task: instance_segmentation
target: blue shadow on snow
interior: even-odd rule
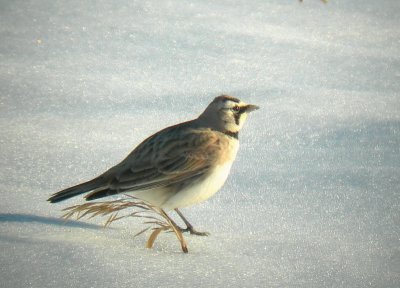
[[[102,228],[102,226],[93,224],[70,220],[66,220],[58,218],[40,216],[28,214],[10,213],[0,213],[0,222],[8,222],[31,223],[40,223],[50,225],[64,226],[78,228],[82,228],[97,229]]]

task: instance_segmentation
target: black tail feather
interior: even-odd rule
[[[52,203],[56,203],[67,199],[87,192],[91,191],[95,189],[102,188],[102,186],[106,189],[108,189],[103,186],[106,186],[104,179],[100,178],[95,178],[95,179],[63,190],[53,194],[47,201],[51,202]]]

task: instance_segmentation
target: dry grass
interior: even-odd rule
[[[167,215],[165,211],[158,207],[152,205],[146,202],[129,195],[125,195],[129,198],[111,201],[86,203],[69,207],[62,210],[66,212],[61,218],[68,219],[75,217],[78,220],[84,217],[88,217],[90,219],[97,216],[108,217],[104,225],[106,227],[110,225],[115,221],[128,217],[132,217],[146,219],[143,223],[147,226],[135,235],[135,237],[149,230],[153,230],[146,243],[146,248],[152,248],[156,239],[161,232],[174,232],[181,246],[182,251],[186,253],[188,252],[187,245],[180,229],[171,218]],[[120,211],[130,208],[133,212],[121,215]]]

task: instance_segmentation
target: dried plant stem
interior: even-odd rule
[[[160,214],[166,219],[175,233],[176,236],[181,245],[181,248],[184,253],[188,253],[187,243],[186,242],[181,231],[181,230],[172,219],[168,216],[164,210],[160,209]]]
[[[97,216],[109,216],[104,224],[105,228],[115,221],[128,217],[143,218],[147,220],[142,224],[147,224],[148,226],[136,234],[135,237],[151,229],[153,230],[148,239],[146,245],[147,248],[152,248],[155,241],[161,232],[173,231],[176,236],[184,253],[188,253],[187,244],[178,225],[172,220],[164,210],[127,194],[130,199],[123,199],[111,201],[86,203],[65,208],[62,210],[67,212],[61,218],[69,219],[75,216],[77,220],[87,216],[90,219]],[[120,216],[119,215],[120,211],[129,208],[137,209],[134,212]]]
[[[154,242],[160,233],[164,230],[166,229],[163,228],[155,228],[148,239],[147,243],[146,244],[146,248],[150,248],[150,250],[153,246]]]

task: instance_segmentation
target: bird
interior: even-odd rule
[[[178,228],[183,232],[203,236],[210,235],[206,232],[198,232],[178,209],[205,201],[219,191],[224,184],[229,174],[239,148],[239,132],[242,128],[249,113],[258,109],[258,105],[248,104],[235,97],[228,95],[221,95],[216,97],[196,119],[174,125],[159,131],[144,140],[122,161],[99,176],[89,181],[71,187],[52,194],[48,201],[52,203],[56,203],[78,195],[86,193],[84,198],[89,201],[121,193],[133,196],[161,209],[168,211],[174,210],[184,222],[186,228]]]

